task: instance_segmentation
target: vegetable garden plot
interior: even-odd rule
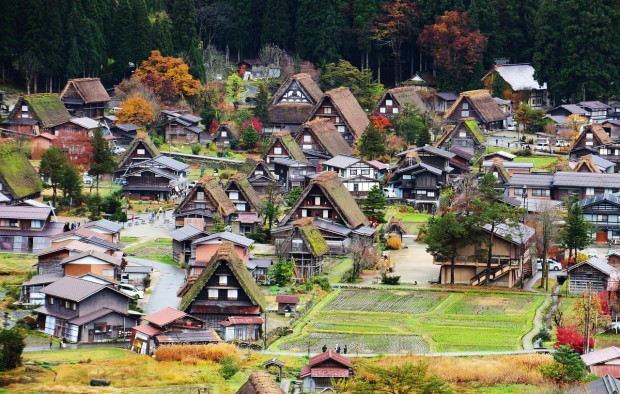
[[[330,310],[400,313],[417,314],[425,313],[433,309],[449,296],[449,293],[432,292],[424,291],[403,291],[399,292],[377,291],[367,291],[345,290],[338,295],[325,309]]]
[[[311,332],[308,336],[302,337],[294,341],[285,343],[280,346],[281,350],[305,352],[310,346],[310,352],[320,352],[323,345],[331,349],[335,348],[338,343],[342,347],[347,344],[349,354],[355,354],[355,344],[360,344],[360,354],[375,354],[382,353],[386,354],[423,353],[429,353],[429,347],[420,336],[412,335],[356,335],[315,332]]]

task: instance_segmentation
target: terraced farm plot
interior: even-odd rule
[[[398,292],[376,291],[354,291],[348,290],[340,293],[336,299],[324,309],[330,310],[376,312],[404,313],[417,314],[425,313],[433,309],[449,296],[449,293],[422,291],[404,291]]]
[[[273,345],[273,349],[296,351],[315,351],[325,345],[332,347],[338,344],[351,346],[356,343],[364,344],[360,353],[408,353],[479,351],[496,351],[521,349],[521,337],[531,330],[533,318],[536,310],[544,300],[542,296],[527,294],[481,293],[459,293],[427,291],[341,290],[322,309],[311,312],[301,332],[281,339]]]

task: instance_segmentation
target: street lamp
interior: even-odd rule
[[[524,185],[522,191],[523,204],[524,208],[523,219],[524,224],[525,222],[525,220],[527,212],[528,212],[527,199],[528,198],[527,187],[528,186]]]

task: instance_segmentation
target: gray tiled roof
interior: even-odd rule
[[[495,227],[495,234],[500,237],[504,239],[508,240],[517,244],[523,244],[527,242],[535,233],[534,229],[528,226],[521,223],[516,224],[518,225],[513,226],[509,226],[505,224],[500,224]],[[484,229],[490,232],[491,226],[488,224],[483,226]]]
[[[553,183],[555,186],[578,187],[603,187],[611,189],[620,189],[620,173],[601,173],[599,174],[595,173],[567,172],[563,171],[554,173]]]
[[[506,169],[513,168],[517,169],[518,168],[522,169],[525,168],[525,169],[532,168],[534,167],[534,163],[530,162],[517,162],[505,161],[501,163]],[[482,165],[486,168],[487,167],[492,167],[494,163],[494,162],[489,160],[485,160]]]
[[[592,155],[592,160],[594,164],[598,166],[606,169],[615,165],[616,164],[597,155]]]
[[[209,241],[216,240],[229,241],[235,244],[238,244],[247,247],[251,246],[254,242],[254,240],[248,238],[240,235],[229,232],[218,232],[220,233],[215,233],[205,237],[196,240],[191,244],[198,244]]]
[[[97,227],[107,231],[111,233],[115,233],[120,231],[123,227],[123,225],[121,224],[116,223],[106,219],[101,219],[96,221],[85,224],[85,227],[89,228],[93,227]]]
[[[65,276],[43,288],[41,292],[48,295],[69,300],[78,302],[108,287],[104,285],[81,279],[70,276]]]
[[[0,218],[7,219],[14,219],[37,220],[46,220],[49,216],[52,210],[52,207],[43,208],[45,207],[19,206],[0,206]]]
[[[517,173],[512,176],[510,181],[507,185],[514,186],[522,186],[524,185],[528,187],[551,187],[553,183],[554,175],[552,174],[523,174]]]
[[[188,170],[189,166],[189,165],[171,158],[167,156],[161,155],[153,159],[154,161],[158,163],[166,166],[172,169],[179,171],[183,171]]]
[[[22,286],[30,286],[44,284],[48,284],[53,282],[59,279],[63,276],[61,273],[51,273],[53,274],[48,274],[36,275],[27,281],[22,283]]]
[[[107,308],[102,308],[82,316],[77,317],[69,321],[69,323],[75,325],[79,326],[85,324],[114,312],[119,313],[120,312]]]
[[[590,257],[589,259],[580,263],[574,265],[567,269],[569,272],[575,269],[580,266],[585,264],[589,265],[602,272],[609,276],[615,273],[616,269],[605,261],[596,257]]]
[[[138,265],[134,265],[128,266],[130,265],[126,266],[125,265],[124,272],[127,273],[151,273],[153,269],[153,268],[149,266]]]
[[[586,206],[600,202],[606,200],[615,204],[620,205],[620,197],[616,194],[600,194],[602,195],[598,195],[584,199],[578,202],[577,204],[583,207]]]
[[[172,231],[168,233],[174,240],[179,241],[183,241],[193,237],[200,234],[205,234],[205,232],[190,225],[187,225]]]
[[[122,262],[121,259],[93,250],[88,250],[90,251],[85,251],[65,258],[60,261],[60,264],[63,265],[83,258],[88,256],[92,256],[100,260],[111,264],[116,266],[120,266]]]
[[[330,166],[343,169],[348,167],[360,161],[360,158],[342,155],[338,155],[324,162],[323,165]]]

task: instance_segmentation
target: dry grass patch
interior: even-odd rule
[[[190,364],[195,364],[197,360],[205,360],[215,362],[220,362],[223,358],[228,356],[235,358],[238,362],[241,354],[238,348],[233,345],[224,343],[222,344],[196,345],[186,345],[164,346],[158,348],[155,352],[155,358],[160,361],[177,361],[186,362]]]

